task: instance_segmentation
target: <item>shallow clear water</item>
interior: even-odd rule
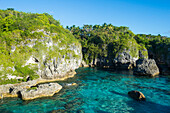
[[[0,100],[0,113],[28,113],[32,112],[37,113],[51,112],[53,110],[62,109],[68,112],[79,113],[84,111],[86,113],[119,113],[124,112],[129,113],[127,112],[134,113],[170,113],[170,76],[162,76],[154,78],[134,76],[131,71],[112,71],[100,70],[96,68],[79,68],[74,78],[67,79],[66,81],[60,82],[60,84],[67,83],[72,83],[74,82],[78,84],[78,86],[71,86],[63,88],[60,92],[52,97],[48,97],[34,100],[30,101],[23,101],[18,98],[5,98],[2,100]],[[136,101],[128,97],[127,93],[132,90],[137,90],[143,92],[146,98],[146,102],[142,102]]]

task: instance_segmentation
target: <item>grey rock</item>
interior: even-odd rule
[[[135,66],[136,64],[135,63],[138,58],[136,58],[132,57],[129,53],[129,51],[126,51],[118,53],[118,55],[114,60],[114,65],[119,68],[128,69],[132,69],[134,64]]]
[[[120,62],[121,64],[125,64],[129,62],[132,62],[132,57],[130,56],[131,55],[126,52],[121,52],[123,53],[119,53],[116,59],[115,58],[116,62]]]
[[[42,71],[41,78],[44,79],[54,79],[59,78],[67,74],[67,72],[71,71],[69,70],[74,70],[78,68],[80,65],[82,61],[82,56],[81,47],[80,45],[76,46],[73,44],[68,47],[70,48],[66,48],[73,51],[74,51],[75,55],[79,56],[78,57],[74,57],[74,55],[70,53],[69,54],[69,59],[68,59],[64,57],[53,58],[50,60],[48,62],[45,61],[47,59],[43,59],[45,60],[43,61],[41,62],[45,62],[47,63],[43,64],[45,65],[45,69],[43,70]],[[65,54],[64,56],[66,56]]]
[[[62,89],[62,86],[57,83],[49,83],[45,84],[42,84],[37,86],[37,89],[29,89],[31,90],[25,89],[21,90],[21,96],[23,100],[29,100],[42,97],[51,96],[52,96],[56,93]]]
[[[0,85],[0,94],[9,94],[9,97],[16,97],[18,94],[18,92],[26,88],[28,88],[36,84],[38,80],[34,80],[32,81],[24,82],[17,84],[13,85],[15,84],[12,84]]]
[[[154,76],[159,74],[159,70],[154,59],[140,59],[136,61],[136,67],[134,69],[134,74],[137,75],[143,75],[150,76]]]

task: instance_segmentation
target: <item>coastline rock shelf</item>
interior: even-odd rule
[[[59,92],[62,88],[62,86],[57,83],[49,83],[47,84],[43,84],[39,85],[33,89],[30,88],[30,91],[29,89],[25,89],[20,91],[21,95],[21,98],[24,100],[31,100],[37,98],[49,96],[53,96],[55,93]]]
[[[44,83],[58,81],[64,80],[68,78],[73,77],[76,73],[75,71],[71,71],[69,72],[64,76],[66,77],[61,77],[53,79],[44,79],[40,78],[38,79],[26,82],[19,83],[15,84],[10,84],[0,85],[0,99],[6,97],[22,97],[21,92],[26,91],[30,89],[32,89],[32,87],[33,87],[37,88],[35,87],[39,85],[37,84]],[[37,92],[34,98],[31,99],[37,98],[43,96],[45,96],[45,95],[42,95],[40,93],[39,97]],[[55,93],[51,92],[49,93],[51,94],[46,94],[46,95],[47,96],[51,96]],[[61,89],[62,87],[61,88],[59,84],[56,86],[59,86],[56,91],[56,92],[59,91],[60,87]],[[22,94],[27,95],[24,93],[31,93],[29,92],[25,92]],[[47,89],[46,91],[48,91]],[[24,100],[26,100],[25,98]]]

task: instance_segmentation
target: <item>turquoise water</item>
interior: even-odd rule
[[[170,76],[162,76],[154,78],[134,76],[131,71],[111,71],[101,70],[94,68],[79,68],[74,78],[67,79],[66,81],[60,82],[60,84],[67,83],[72,83],[74,82],[78,84],[78,86],[73,86],[65,87],[57,94],[52,97],[37,99],[30,101],[23,101],[18,98],[5,98],[2,100],[0,100],[0,113],[31,113],[29,112],[38,113],[48,113],[53,110],[62,109],[70,113],[77,113],[81,112],[90,113],[129,113],[127,112],[134,113],[170,113]],[[137,90],[143,92],[146,98],[146,102],[142,102],[136,101],[128,97],[127,93],[132,90]]]

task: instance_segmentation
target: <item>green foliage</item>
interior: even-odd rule
[[[83,58],[87,63],[89,63],[95,58],[102,58],[100,57],[108,58],[112,58],[116,57],[117,53],[124,50],[129,48],[128,42],[134,42],[136,45],[136,41],[133,38],[135,35],[130,31],[128,27],[120,26],[121,27],[112,26],[114,25],[104,23],[103,25],[93,25],[95,26],[89,25],[85,25],[81,28],[74,25],[70,27],[67,27],[73,34],[81,43],[82,44]],[[136,56],[135,51],[131,53]]]
[[[155,60],[159,60],[160,62],[161,58],[164,58],[161,60],[166,60],[169,54],[168,49],[169,47],[170,49],[170,38],[164,37],[166,36],[156,35],[158,36],[152,35],[138,34],[134,37],[138,43],[144,47],[147,47],[144,49],[146,49],[152,52],[152,55],[153,53],[155,57],[156,55]],[[143,51],[144,53],[142,54],[146,54],[146,52],[147,51]],[[162,57],[163,56],[165,57]]]
[[[39,78],[39,77],[34,71],[34,70],[29,68],[29,65],[23,67],[20,65],[16,65],[15,68],[18,75],[19,76],[20,76],[24,77],[23,81],[26,81],[26,77],[29,76],[30,76],[30,78],[31,80]]]
[[[72,43],[77,44],[79,44],[78,40],[74,38],[70,31],[65,29],[60,25],[59,21],[55,20],[52,16],[46,13],[41,14],[33,13],[27,13],[15,11],[11,8],[6,9],[8,10],[0,10],[0,53],[1,51],[0,58],[0,69],[3,68],[3,69],[0,73],[0,82],[1,84],[12,83],[18,83],[24,81],[26,81],[26,77],[29,76],[31,80],[36,79],[39,77],[35,72],[38,71],[37,67],[37,65],[30,64],[32,65],[25,65],[26,61],[31,57],[35,57],[40,61],[42,61],[43,57],[41,56],[45,55],[47,59],[46,63],[47,62],[49,62],[52,58],[56,57],[56,59],[63,56],[64,54],[71,53],[70,51],[66,51],[67,49],[68,44]],[[19,77],[23,77],[23,79],[21,80],[14,79],[8,80],[6,76],[8,74]],[[53,43],[58,44],[58,46],[54,46],[48,47],[47,48],[46,43],[52,39]],[[59,51],[59,47],[66,45],[66,49],[63,50],[64,52]],[[41,67],[39,68],[43,69],[44,62],[40,62]],[[14,67],[15,71],[11,69]],[[11,51],[13,47],[14,51]],[[71,55],[74,55],[73,51]]]
[[[33,87],[31,87],[27,89],[28,91],[32,90],[36,90],[38,88],[35,86]]]
[[[158,57],[162,57],[159,55],[165,54],[167,57],[167,52],[168,46],[170,49],[170,38],[164,37],[160,35],[156,36],[152,35],[139,34],[135,35],[132,31],[130,31],[128,27],[121,26],[119,27],[111,25],[113,24],[108,24],[104,23],[103,25],[85,25],[82,27],[77,27],[74,25],[70,27],[67,26],[66,28],[69,29],[72,33],[81,43],[82,44],[83,58],[86,62],[86,63],[90,63],[94,58],[98,58],[113,59],[117,56],[119,52],[128,51],[132,57],[138,57],[139,55],[139,50],[146,59],[148,56],[148,51],[146,50],[150,50],[154,52]]]
[[[12,10],[13,12],[14,8],[7,8],[7,10]]]

